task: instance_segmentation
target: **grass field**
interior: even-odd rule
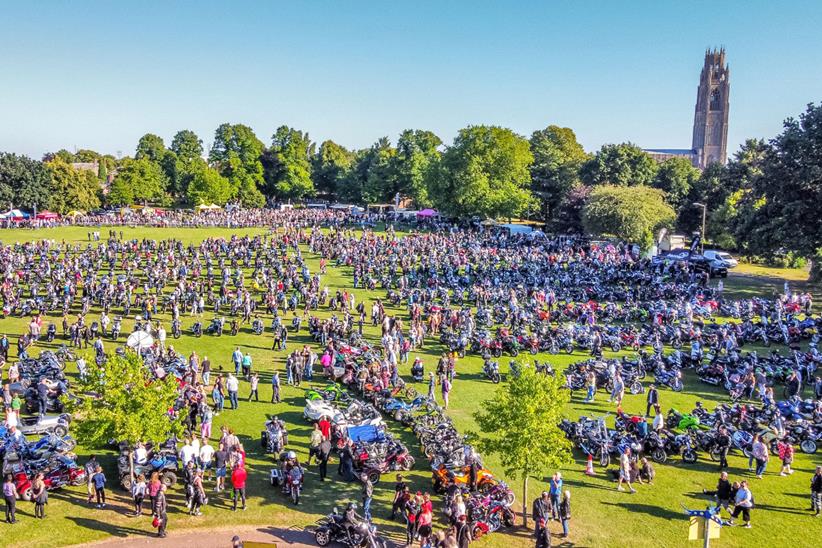
[[[231,352],[236,344],[253,355],[255,369],[261,373],[261,402],[241,402],[238,411],[227,410],[213,421],[215,434],[223,424],[233,427],[248,451],[249,477],[249,509],[243,512],[232,513],[227,496],[212,494],[202,517],[191,517],[184,513],[180,487],[171,492],[169,534],[182,529],[223,527],[235,524],[306,527],[339,502],[359,498],[359,485],[337,482],[335,460],[330,467],[332,482],[321,485],[313,465],[307,477],[303,504],[296,508],[268,485],[268,472],[274,461],[260,451],[259,435],[267,415],[276,414],[288,422],[291,448],[306,457],[309,426],[302,418],[303,390],[285,386],[283,404],[268,404],[271,392],[268,383],[273,369],[283,370],[285,352],[270,352],[271,335],[256,336],[244,329],[237,337],[187,336],[172,342],[178,351],[210,356],[213,364],[228,370]],[[716,465],[702,458],[694,465],[684,465],[676,458],[669,464],[657,466],[657,482],[652,486],[640,486],[636,495],[618,492],[599,468],[596,477],[584,476],[582,455],[575,454],[576,463],[563,470],[566,485],[573,493],[570,546],[686,546],[687,522],[681,507],[703,508],[708,502],[701,489],[713,487],[717,476]],[[1,527],[0,537],[4,546],[51,546],[84,543],[109,537],[153,534],[149,517],[129,518],[130,500],[117,484],[113,453],[99,448],[78,448],[81,463],[92,452],[102,456],[109,479],[109,492],[114,503],[102,511],[86,505],[84,487],[52,492],[45,521],[34,520],[31,503],[19,503],[20,524]],[[757,505],[752,529],[724,528],[718,546],[771,546],[776,539],[798,546],[818,546],[822,522],[809,516],[808,484],[814,465],[822,462],[818,456],[797,455],[794,476],[779,478],[777,461],[771,461],[766,478],[760,481],[747,472],[747,460],[737,456],[731,459],[731,479],[750,478]],[[496,389],[481,377],[481,359],[470,357],[459,361],[449,412],[460,430],[476,430],[472,414]],[[261,234],[267,229],[123,229],[125,237],[160,239],[173,237],[189,242],[234,234]],[[698,399],[709,407],[727,397],[689,375],[683,393],[660,390],[663,408],[692,409]],[[5,244],[45,238],[85,244],[88,230],[82,228],[35,230],[12,230],[0,232],[0,240]],[[399,541],[403,526],[386,522],[392,488],[390,477],[377,486],[373,513],[382,532]],[[735,272],[726,282],[726,294],[744,296],[758,289],[770,297],[771,278],[759,279],[756,274],[738,276]],[[391,423],[392,431],[403,438],[417,458],[417,469],[409,476],[419,490],[429,490],[431,480],[412,434]],[[568,416],[599,415],[615,411],[601,392],[594,403],[584,404],[576,393],[568,409]],[[528,531],[518,530],[493,535],[478,544],[485,546],[523,546],[533,543]],[[347,273],[331,267],[321,282],[332,289],[352,287]],[[14,339],[26,326],[23,318],[0,319],[0,330]],[[578,352],[571,356],[536,356],[560,369],[586,357]],[[644,412],[644,395],[627,396],[624,406],[627,412]],[[421,354],[429,371],[442,349],[430,342]],[[536,477],[530,483],[528,506],[545,484],[545,477]],[[311,343],[305,330],[289,339],[289,347]],[[359,302],[384,296],[354,289]],[[485,457],[487,467],[503,474],[495,457]],[[318,270],[318,257],[307,256],[313,272]],[[366,327],[366,337],[377,340],[376,329]],[[184,331],[195,319],[183,317]],[[241,384],[240,395],[248,395],[248,384]],[[521,491],[518,481],[513,485],[519,502]],[[131,331],[132,321],[125,321],[123,331]],[[400,370],[408,379],[409,364]],[[59,323],[57,317],[47,319]]]

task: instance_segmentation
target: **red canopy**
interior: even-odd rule
[[[59,215],[56,213],[43,210],[45,211],[42,211],[36,215],[35,219],[42,220],[51,220],[58,219]]]

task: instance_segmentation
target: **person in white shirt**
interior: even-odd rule
[[[200,449],[199,458],[199,463],[201,468],[203,469],[204,473],[210,470],[212,463],[214,452],[214,450],[207,441]]]
[[[142,442],[138,442],[134,452],[134,460],[135,464],[141,465],[146,463],[148,459],[147,458],[147,451]]]
[[[233,374],[229,373],[226,382],[226,388],[228,392],[231,408],[235,410],[238,408],[238,397],[239,381]]]
[[[197,455],[197,454],[191,444],[190,440],[186,439],[185,443],[180,452],[180,458],[182,462],[183,467],[186,467]]]

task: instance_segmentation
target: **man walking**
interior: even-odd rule
[[[238,399],[239,381],[233,374],[229,373],[226,382],[226,386],[229,396],[231,407],[235,411],[238,407]]]
[[[271,403],[280,403],[280,383],[279,372],[275,370],[272,375],[272,381],[271,379],[272,389],[272,394]]]
[[[652,383],[647,394],[646,405],[646,410],[645,417],[650,417],[650,410],[656,406],[659,402],[659,396],[656,384]]]

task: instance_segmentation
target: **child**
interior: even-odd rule
[[[794,473],[794,471],[790,468],[793,461],[794,453],[793,446],[789,443],[779,441],[778,444],[778,449],[779,457],[782,462],[782,468],[779,476],[786,476]]]

